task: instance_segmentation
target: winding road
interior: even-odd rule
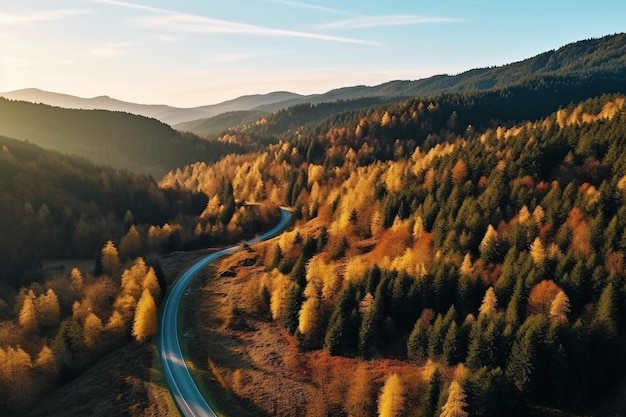
[[[180,302],[188,285],[195,276],[209,264],[222,257],[236,252],[242,249],[242,245],[235,245],[206,256],[191,267],[179,278],[170,292],[165,302],[161,317],[158,339],[158,350],[165,379],[176,404],[182,415],[186,417],[218,416],[207,402],[196,385],[185,362],[178,337],[178,329],[177,316]],[[276,236],[285,229],[291,220],[292,214],[288,209],[281,207],[281,221],[270,230],[244,243],[249,245],[266,240]]]

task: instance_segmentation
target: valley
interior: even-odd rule
[[[459,416],[617,416],[626,413],[626,74],[626,34],[617,34],[575,42],[515,63],[411,81],[392,81],[376,86],[347,87],[311,95],[283,92],[245,96],[217,104],[190,108],[140,105],[103,97],[87,99],[30,89],[0,97],[0,302],[0,414],[8,416],[148,415],[153,416],[204,415],[204,400],[217,415],[442,417]]]

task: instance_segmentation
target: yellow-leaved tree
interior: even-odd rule
[[[554,299],[551,304],[549,313],[551,318],[558,323],[562,323],[567,322],[570,311],[570,302],[568,296],[561,289]]]
[[[156,304],[149,290],[148,289],[144,289],[140,298],[137,304],[132,331],[132,334],[138,342],[142,342],[146,341],[157,333],[157,309]]]
[[[479,316],[486,315],[491,315],[497,312],[497,299],[492,286],[486,292],[480,307],[479,310]]]
[[[464,391],[461,385],[456,381],[454,381],[450,384],[448,398],[442,409],[440,417],[468,417],[469,414],[463,409],[468,405],[465,401],[466,396]]]
[[[104,331],[104,327],[102,321],[97,315],[91,312],[85,318],[83,334],[83,339],[87,347],[92,348],[97,347],[102,337]]]
[[[35,298],[34,294],[31,289],[26,296],[23,303],[19,313],[18,321],[20,326],[24,331],[28,332],[32,332],[38,329],[39,323],[35,306],[34,299]]]
[[[352,417],[367,417],[372,415],[375,409],[375,388],[369,371],[366,364],[362,363],[356,369],[352,377],[352,382],[349,387],[346,397],[345,406],[345,411]]]
[[[402,382],[397,374],[392,374],[387,379],[381,391],[378,401],[378,413],[379,417],[396,417],[400,415],[404,408],[404,388]]]
[[[101,252],[102,262],[102,267],[104,272],[110,275],[112,275],[120,269],[120,263],[119,254],[117,249],[111,240],[108,240],[104,246]]]

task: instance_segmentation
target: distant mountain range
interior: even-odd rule
[[[626,33],[576,42],[522,61],[504,66],[471,70],[455,76],[442,75],[415,81],[393,81],[373,87],[358,86],[333,90],[323,94],[306,96],[285,92],[246,96],[218,104],[187,109],[158,105],[144,105],[124,102],[107,97],[88,99],[30,89],[3,94],[7,99],[0,98],[0,134],[32,142],[45,147],[85,157],[102,164],[107,164],[157,176],[170,169],[198,161],[212,161],[229,152],[243,152],[245,147],[273,142],[279,139],[290,140],[293,132],[301,126],[320,121],[328,117],[410,98],[441,100],[441,94],[449,95],[448,102],[465,102],[470,95],[490,94],[493,106],[500,107],[512,96],[521,104],[514,107],[515,113],[500,112],[499,120],[533,120],[571,102],[608,93],[626,93]],[[248,139],[236,144],[204,141],[193,134],[214,137],[238,124]],[[159,120],[192,134],[182,134]],[[262,124],[249,124],[262,117],[267,118]],[[60,106],[84,110],[66,110]],[[88,110],[95,108],[117,111]],[[50,104],[32,104],[24,101]]]
[[[34,88],[30,88],[0,94],[0,96],[12,100],[16,100],[74,109],[95,109],[126,112],[157,119],[171,125],[194,120],[212,117],[227,112],[249,110],[262,106],[304,97],[290,92],[274,92],[262,95],[248,95],[216,104],[190,108],[182,108],[165,105],[151,105],[126,102],[106,96],[102,96],[91,98],[83,98],[65,94],[50,92]]]
[[[47,104],[60,107],[82,109],[98,109],[127,112],[157,119],[174,127],[203,135],[212,134],[241,123],[249,122],[255,117],[305,103],[315,104],[333,102],[340,100],[353,100],[366,97],[378,97],[386,100],[420,96],[432,96],[444,93],[473,92],[507,87],[541,77],[552,76],[581,78],[601,74],[605,77],[620,76],[626,69],[626,33],[596,39],[582,40],[519,62],[496,67],[473,69],[457,75],[439,75],[414,81],[396,80],[374,86],[356,86],[334,89],[322,94],[304,95],[283,91],[260,95],[248,95],[216,104],[190,108],[182,108],[163,105],[148,105],[124,102],[107,96],[84,98],[32,89],[19,90],[0,94],[4,98]],[[231,112],[240,112],[209,120],[205,120]]]
[[[198,161],[214,161],[229,153],[242,151],[240,147],[232,144],[204,140],[190,133],[182,133],[155,119],[119,111],[68,109],[43,104],[9,100],[0,97],[0,135],[30,142],[45,148],[86,158],[96,163],[130,170],[137,173],[150,174],[158,178],[168,171]]]

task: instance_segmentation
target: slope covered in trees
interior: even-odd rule
[[[151,177],[94,165],[85,160],[46,150],[29,143],[0,136],[0,229],[4,237],[0,240],[0,415],[26,415],[39,398],[71,380],[109,353],[131,342],[131,335],[139,343],[149,342],[157,331],[158,303],[176,272],[169,269],[171,276],[165,277],[159,259],[161,254],[233,243],[277,221],[280,215],[276,207],[245,206],[234,200],[233,187],[225,180],[210,196],[181,190],[162,190]],[[54,275],[52,271],[62,271],[74,262],[67,259],[80,259],[82,264],[93,265]],[[55,267],[42,272],[40,261],[61,258]],[[146,385],[144,390],[164,396],[163,391]],[[152,398],[142,403],[157,402]]]
[[[177,130],[185,132],[190,132],[206,138],[213,138],[232,127],[252,122],[269,115],[268,112],[252,110],[242,110],[223,113],[209,118],[199,119],[177,124],[173,126]]]
[[[521,61],[496,67],[474,69],[455,75],[437,75],[429,78],[411,81],[407,80],[397,80],[370,87],[365,86],[345,87],[310,97],[299,98],[258,107],[259,110],[273,111],[307,102],[313,104],[343,100],[351,100],[367,97],[384,97],[388,99],[394,97],[421,96],[433,96],[445,93],[456,93],[482,91],[497,88],[506,88],[524,81],[535,81],[544,77],[571,77],[572,81],[578,78],[598,77],[603,78],[624,77],[626,46],[626,34],[622,33],[595,39],[581,40]]]
[[[38,260],[56,258],[92,258],[108,238],[120,243],[122,258],[138,256],[143,253],[197,248],[221,242],[228,236],[233,239],[260,226],[259,218],[251,211],[238,206],[233,199],[231,188],[226,185],[214,191],[210,205],[206,194],[164,190],[150,177],[93,165],[85,160],[42,149],[32,144],[0,136],[0,225],[4,238],[0,240],[0,289],[4,286],[17,288],[36,278],[32,274],[38,267]]]
[[[0,98],[0,135],[26,140],[46,148],[87,158],[96,163],[121,168],[140,173],[160,176],[167,170],[198,161],[214,161],[228,153],[242,151],[237,145],[225,143],[210,143],[190,134],[183,134],[156,120],[125,113],[100,110],[74,110],[16,101]]]
[[[291,143],[280,143],[257,155],[233,156],[214,165],[199,164],[167,175],[161,185],[198,191],[210,187],[221,174],[232,181],[235,197],[293,205],[302,222],[294,231],[259,251],[265,254],[265,272],[245,275],[258,286],[258,294],[242,312],[251,319],[260,314],[281,324],[299,346],[304,370],[316,366],[310,353],[321,349],[332,355],[368,360],[401,359],[405,364],[388,383],[409,404],[420,404],[422,415],[527,415],[529,408],[575,409],[605,396],[624,374],[626,286],[624,282],[626,174],[626,95],[606,95],[554,110],[549,116],[521,123],[494,124],[511,110],[494,105],[494,92],[475,96],[443,96],[440,101],[411,101],[339,116],[302,131]],[[379,412],[394,413],[401,401],[380,384]],[[432,372],[417,380],[410,378],[415,366],[436,368],[442,377],[432,380]],[[329,409],[348,407],[347,398],[327,397]]]

